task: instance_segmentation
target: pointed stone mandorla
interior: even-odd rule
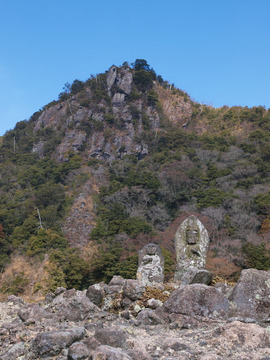
[[[175,235],[175,245],[176,257],[177,265],[176,263],[175,281],[181,281],[184,274],[191,268],[204,269],[205,265],[207,252],[209,243],[209,238],[208,233],[206,229],[199,219],[198,219],[193,215],[191,215],[180,225]]]

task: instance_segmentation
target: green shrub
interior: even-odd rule
[[[35,236],[31,236],[29,240],[28,239],[27,250],[27,255],[32,257],[37,255],[43,259],[43,255],[51,249],[63,249],[67,248],[68,244],[67,240],[62,236],[55,232],[50,229],[48,230],[41,228],[41,230],[40,228]]]
[[[174,261],[172,253],[168,250],[166,248],[162,247],[161,250],[162,250],[162,254],[164,258],[164,273],[165,281],[168,281],[172,279],[174,275],[175,269],[175,261]]]
[[[258,213],[261,214],[267,215],[270,214],[270,190],[268,193],[262,194],[258,194],[255,198],[255,205],[256,203]]]
[[[127,279],[136,279],[137,272],[138,266],[138,255],[137,253],[133,255],[128,257],[127,258],[122,260],[120,259],[115,265],[112,269],[112,273],[111,271],[112,276],[115,275],[119,275]]]
[[[149,116],[145,113],[143,113],[142,116],[142,123],[145,131],[149,130],[151,126],[151,124]]]
[[[91,268],[91,272],[92,282],[101,282],[99,281],[109,282],[111,278],[115,275],[115,269],[116,265],[120,259],[121,253],[122,253],[122,249],[119,243],[108,242],[108,243],[103,245],[99,247],[99,251],[92,261],[90,266]]]
[[[266,270],[266,271],[270,269],[270,250],[266,248],[265,244],[263,243],[259,245],[254,245],[250,243],[248,243],[244,245],[242,249],[244,253],[247,257],[246,264],[246,266],[260,270]]]
[[[45,281],[45,286],[46,292],[53,292],[59,287],[67,287],[65,280],[66,277],[62,269],[59,265],[59,264],[52,262],[50,262],[45,268],[46,272],[47,270],[48,275],[47,279]]]
[[[119,233],[127,233],[129,236],[134,237],[141,233],[146,234],[151,234],[152,232],[152,226],[145,221],[144,219],[137,217],[130,217],[128,218],[123,221],[119,230]]]
[[[213,207],[217,207],[221,206],[223,202],[228,196],[228,194],[219,189],[215,188],[211,188],[203,191],[197,191],[193,194],[197,197],[197,203],[199,208]]]
[[[148,93],[147,99],[149,107],[150,106],[155,106],[158,102],[159,101],[157,92],[153,90],[150,90]]]
[[[61,270],[55,275],[58,275],[54,279],[55,283],[64,282],[68,288],[74,288],[80,290],[84,289],[88,287],[91,281],[89,264],[81,257],[80,257],[78,249],[74,248],[67,248],[62,250],[56,249],[50,251],[49,256],[50,263],[54,264],[57,267]]]

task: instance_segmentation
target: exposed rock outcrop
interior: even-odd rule
[[[32,347],[34,353],[43,359],[45,357],[58,355],[63,349],[67,348],[75,342],[81,340],[85,334],[85,330],[82,326],[77,328],[74,328],[62,330],[55,331],[45,332],[38,334],[34,340]]]
[[[190,285],[182,285],[177,289],[173,292],[169,299],[165,302],[164,306],[166,310],[170,313],[175,313],[193,316],[197,315],[206,317],[215,318],[217,317],[222,318],[228,316],[229,308],[229,301],[213,287],[208,286],[200,284],[194,284]]]
[[[232,360],[247,359],[261,360],[270,358],[270,334],[266,323],[250,323],[250,319],[244,317],[242,322],[231,319],[227,320],[230,303],[216,288],[200,284],[182,285],[173,292],[162,307],[162,301],[156,309],[147,306],[147,302],[141,302],[147,293],[137,280],[126,280],[116,275],[108,285],[102,283],[93,285],[86,291],[67,290],[60,288],[50,295],[44,303],[36,304],[26,304],[14,295],[8,301],[0,303],[0,360],[31,360],[46,359],[69,360],[87,359],[128,360],[148,360],[157,358],[162,360],[183,359],[213,360],[220,359],[228,359]],[[256,294],[265,281],[267,289],[269,272],[251,270],[243,273],[233,295],[235,300],[241,296],[252,299],[249,294]],[[109,295],[116,294],[121,293],[121,300],[117,309],[109,308],[110,312],[104,311],[105,298]],[[235,316],[243,316],[244,302],[240,301],[242,307],[231,306]],[[242,286],[246,281],[250,281],[248,291]],[[100,307],[93,304],[88,297],[95,300]],[[139,312],[134,311],[135,306],[140,306]],[[129,304],[125,303],[125,299],[129,299]],[[269,295],[264,287],[265,295]]]
[[[242,270],[240,278],[237,283],[229,299],[232,303],[232,314],[244,318],[249,318],[254,319],[258,321],[270,321],[270,271],[261,271],[254,269],[245,269],[247,270]]]

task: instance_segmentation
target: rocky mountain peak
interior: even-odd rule
[[[65,100],[45,108],[36,121],[34,127],[34,131],[38,136],[46,129],[52,129],[58,143],[54,151],[54,157],[59,161],[66,161],[70,152],[78,153],[84,151],[85,156],[110,161],[121,158],[125,155],[134,155],[139,158],[143,158],[148,152],[148,148],[145,142],[139,138],[145,129],[159,129],[160,115],[158,110],[148,100],[149,95],[139,90],[134,83],[133,70],[126,66],[118,67],[112,66],[106,74],[102,74],[85,82],[79,92],[66,94]],[[41,136],[40,140],[34,144],[32,152],[43,156],[46,143]]]

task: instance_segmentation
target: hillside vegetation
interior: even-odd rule
[[[242,268],[270,269],[269,239],[270,235],[270,110],[263,107],[227,107],[215,108],[194,102],[186,93],[165,81],[144,60],[138,59],[132,65],[112,66],[106,73],[92,76],[84,82],[77,80],[65,86],[57,101],[53,101],[37,112],[29,120],[17,123],[15,129],[7,132],[0,140],[0,248],[1,290],[2,294],[41,293],[62,286],[82,289],[99,280],[107,281],[115,274],[133,278],[137,273],[137,250],[150,241],[158,242],[163,249],[167,280],[174,270],[174,252],[173,237],[178,225],[191,213],[199,217],[207,227],[211,240],[207,266],[214,274],[229,280],[235,280]],[[15,265],[19,258],[24,265],[19,269]]]

